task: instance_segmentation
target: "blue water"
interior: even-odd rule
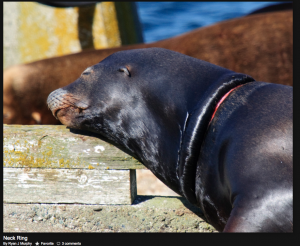
[[[144,40],[145,43],[153,42],[171,37],[193,30],[193,29],[209,25],[218,22],[229,19],[243,16],[257,9],[281,2],[137,2],[137,5],[139,17],[142,24]]]

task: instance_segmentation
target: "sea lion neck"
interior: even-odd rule
[[[194,190],[195,182],[196,166],[202,143],[204,139],[206,131],[217,104],[226,93],[235,88],[246,83],[254,81],[254,79],[244,74],[227,73],[220,79],[212,83],[208,88],[198,95],[198,103],[194,108],[183,107],[174,113],[173,117],[168,117],[163,113],[163,109],[157,106],[141,113],[138,121],[136,120],[128,125],[134,124],[136,126],[143,125],[143,136],[139,138],[136,134],[135,137],[128,136],[126,144],[127,148],[131,150],[133,155],[155,174],[160,180],[177,193],[185,197],[192,203],[196,204],[196,199]],[[157,102],[152,101],[152,106]],[[127,129],[126,133],[132,132]]]
[[[246,83],[256,81],[248,75],[232,73],[233,74],[226,74],[215,83],[206,91],[205,95],[198,103],[191,112],[187,115],[185,131],[184,132],[182,138],[176,173],[179,179],[182,193],[192,204],[197,204],[195,193],[195,178],[197,162],[200,154],[201,146],[205,136],[206,131],[218,103],[222,98],[225,95],[231,90]]]

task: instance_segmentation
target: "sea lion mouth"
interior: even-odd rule
[[[48,107],[51,111],[53,115],[56,119],[61,119],[62,115],[66,116],[66,114],[69,114],[68,118],[72,117],[71,116],[70,114],[75,115],[73,114],[78,114],[89,107],[88,101],[72,94],[68,93],[66,90],[62,89],[58,89],[58,90],[53,91],[48,97],[47,101]]]

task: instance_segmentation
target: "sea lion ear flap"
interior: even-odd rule
[[[124,72],[126,75],[130,77],[131,75],[127,67],[123,66],[125,67],[121,67],[117,70],[120,72]]]

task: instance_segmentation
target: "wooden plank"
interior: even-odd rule
[[[21,167],[44,168],[68,168],[91,169],[146,169],[143,165],[135,159],[114,146],[94,136],[77,134],[74,130],[70,131],[66,126],[44,125],[4,125],[3,130],[3,152],[4,156],[3,167]]]
[[[3,168],[4,203],[61,203],[96,204],[131,204],[135,198],[136,193],[135,170],[103,170],[67,169],[52,169],[30,168]],[[130,185],[130,180],[135,183]]]

